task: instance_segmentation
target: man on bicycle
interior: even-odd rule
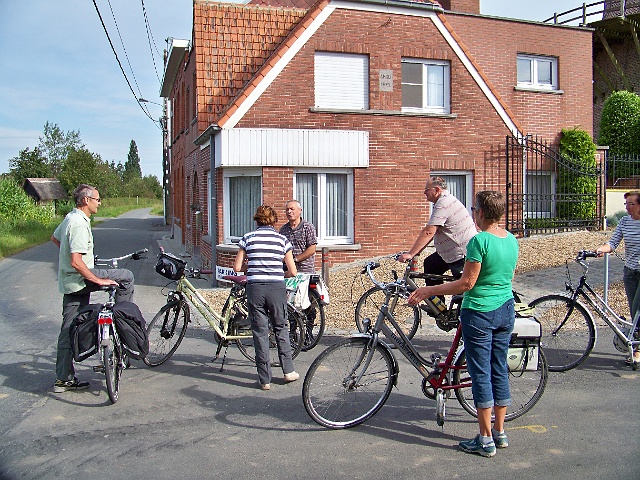
[[[101,201],[98,190],[91,185],[81,184],[72,192],[76,207],[70,212],[56,229],[51,237],[51,241],[59,247],[58,283],[60,291],[63,295],[63,320],[57,348],[55,393],[82,390],[89,388],[89,382],[78,380],[75,375],[70,337],[71,322],[82,308],[89,304],[91,292],[98,290],[102,286],[117,285],[115,301],[131,301],[134,289],[134,277],[131,271],[124,269],[94,269],[93,237],[90,222],[91,215],[96,214]]]
[[[424,259],[424,272],[437,275],[441,275],[450,270],[455,280],[461,277],[464,266],[467,243],[477,232],[474,222],[466,208],[460,201],[447,191],[446,181],[440,177],[430,177],[425,186],[424,193],[428,201],[433,203],[430,217],[428,223],[422,230],[409,251],[401,255],[397,260],[404,262],[420,254],[433,239],[436,251]],[[441,283],[441,281],[425,279],[426,286],[432,286]]]

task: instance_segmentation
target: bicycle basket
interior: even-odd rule
[[[182,276],[185,270],[186,262],[175,256],[169,253],[161,253],[155,267],[156,272],[165,277],[172,280],[179,280]]]

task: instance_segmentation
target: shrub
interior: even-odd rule
[[[0,182],[0,221],[14,225],[21,222],[35,221],[42,223],[48,223],[55,215],[54,204],[49,204],[40,206],[36,205],[35,201],[25,193],[21,186],[11,179],[2,179]]]
[[[605,102],[603,107],[601,116],[599,144],[610,146],[610,153],[617,154],[640,154],[640,97],[635,93],[624,91],[618,91],[612,93]]]
[[[596,214],[596,207],[597,177],[595,156],[596,146],[587,132],[576,128],[562,130],[562,138],[560,144],[560,150],[562,161],[558,166],[558,191],[563,194],[559,199],[557,207],[557,213],[560,218],[571,219],[593,219]]]

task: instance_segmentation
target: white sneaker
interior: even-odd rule
[[[298,380],[300,377],[300,376],[297,372],[293,371],[293,372],[285,374],[284,375],[284,381],[288,383],[291,382]]]

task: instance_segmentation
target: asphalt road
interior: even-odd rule
[[[136,360],[123,376],[118,404],[110,405],[102,375],[92,372],[97,356],[77,365],[77,375],[93,383],[87,392],[53,394],[55,347],[61,319],[61,295],[57,292],[56,271],[57,252],[54,244],[46,244],[0,261],[0,479],[85,478],[89,476],[144,479],[319,478],[508,478],[529,479],[546,478],[640,478],[640,409],[638,405],[640,374],[622,365],[623,355],[613,348],[609,331],[601,328],[595,351],[582,367],[563,374],[551,374],[544,396],[530,413],[507,424],[510,445],[490,460],[458,451],[456,444],[477,434],[476,422],[452,398],[447,405],[447,422],[442,430],[435,422],[435,402],[421,395],[420,377],[399,353],[400,373],[398,386],[379,413],[363,425],[341,432],[318,427],[306,414],[301,399],[302,381],[284,385],[277,370],[270,392],[255,389],[257,373],[234,346],[228,349],[223,372],[219,362],[210,362],[216,346],[211,332],[196,321],[189,327],[186,338],[170,361],[153,369]],[[148,318],[162,305],[165,280],[153,271],[158,241],[168,233],[161,220],[138,210],[95,227],[96,254],[113,257],[147,246],[151,251],[147,259],[126,264],[136,274],[136,301]],[[415,338],[421,352],[446,352],[451,337],[424,326]],[[338,337],[329,335],[312,351],[299,354],[295,369],[303,375],[314,358]],[[543,278],[530,277],[532,288]]]

